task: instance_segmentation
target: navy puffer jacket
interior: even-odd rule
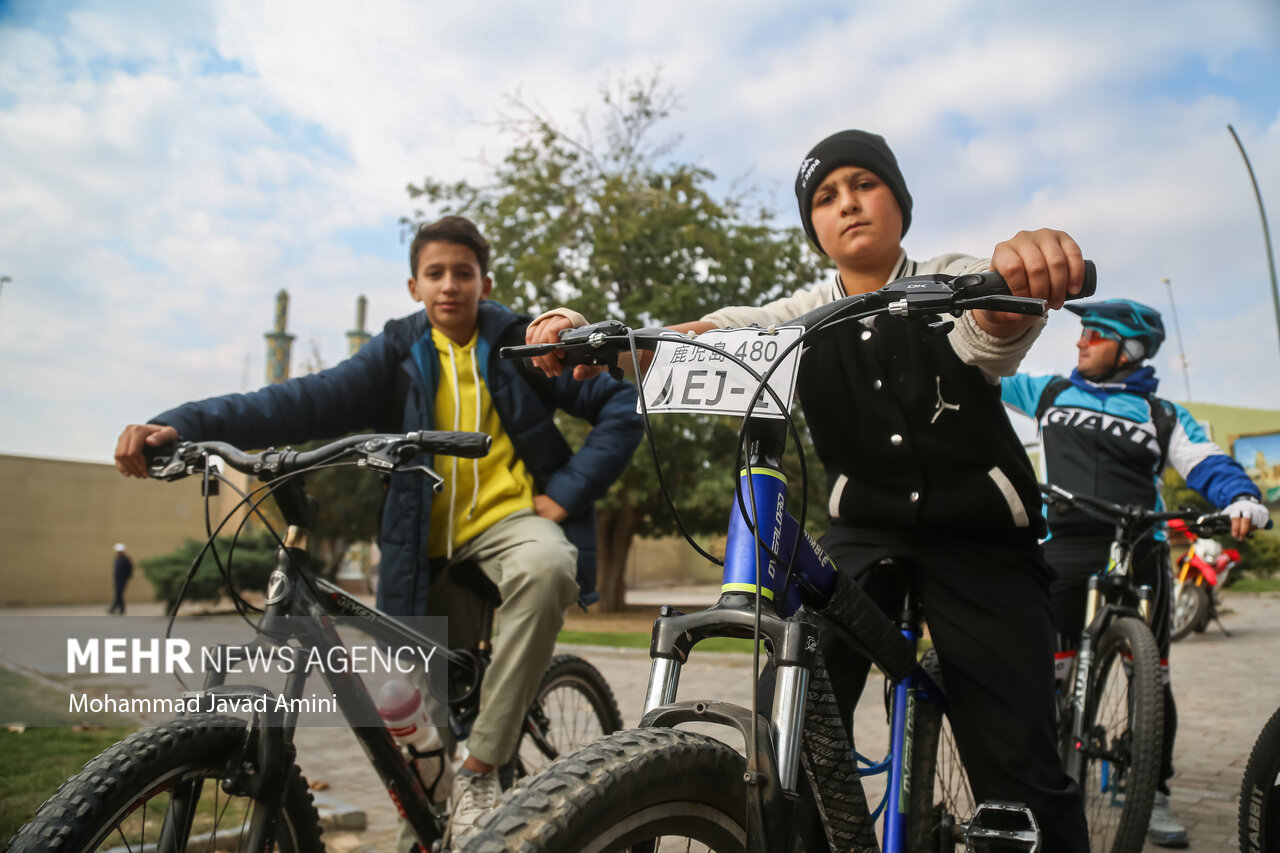
[[[552,379],[496,355],[501,346],[520,344],[530,319],[488,299],[480,303],[478,357],[482,375],[505,430],[539,490],[560,504],[570,516],[563,525],[568,539],[579,549],[578,575],[582,604],[596,601],[596,538],[594,504],[624,470],[643,433],[633,385],[602,375],[580,383],[567,374]],[[187,403],[157,416],[151,422],[174,426],[184,440],[221,440],[243,448],[259,448],[330,439],[358,431],[403,432],[434,428],[434,397],[440,374],[425,310],[391,321],[355,355],[331,368],[244,394],[233,394]],[[378,594],[378,608],[401,619],[424,614],[428,591],[427,537],[433,493],[425,476],[409,473],[391,475],[378,536],[382,556]],[[554,424],[556,408],[594,425],[582,446],[575,454]],[[425,336],[426,342],[417,349],[427,370],[420,370],[412,350]]]

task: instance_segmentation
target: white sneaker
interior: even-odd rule
[[[1150,841],[1158,846],[1182,848],[1189,846],[1188,836],[1184,827],[1172,817],[1169,807],[1169,795],[1156,791],[1147,836]]]
[[[479,819],[494,808],[502,792],[497,770],[486,773],[475,773],[465,769],[458,771],[453,781],[453,794],[449,825],[447,832],[447,846],[451,846],[472,830]]]

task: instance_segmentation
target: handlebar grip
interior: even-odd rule
[[[486,456],[489,452],[493,438],[486,433],[442,431],[422,431],[406,435],[406,438],[426,450],[436,454],[466,458],[477,458]]]
[[[1085,260],[1085,274],[1081,289],[1078,294],[1068,294],[1067,299],[1069,301],[1093,297],[1096,292],[1097,282],[1097,272],[1095,263],[1091,260]]]
[[[1010,295],[1010,291],[1008,285],[1000,274],[994,270],[988,270],[983,272],[967,274],[956,279],[953,284],[956,290],[966,296]],[[1081,289],[1077,294],[1067,294],[1067,301],[1089,298],[1095,295],[1097,284],[1097,272],[1095,263],[1091,260],[1085,260],[1085,273]]]

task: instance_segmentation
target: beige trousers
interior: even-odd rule
[[[502,765],[514,754],[525,712],[532,703],[549,662],[568,607],[576,601],[579,592],[576,580],[577,549],[567,540],[560,525],[524,510],[504,519],[456,549],[448,565],[473,561],[499,589],[503,603],[495,611],[491,662],[484,675],[478,715],[466,745],[469,753],[485,763]],[[430,587],[427,616],[447,616],[450,648],[475,648],[482,625],[482,605],[476,594],[456,584],[447,570],[439,572]]]

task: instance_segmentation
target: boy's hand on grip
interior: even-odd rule
[[[170,426],[155,424],[133,424],[126,427],[119,436],[114,458],[116,467],[123,475],[147,479],[147,463],[144,457],[144,448],[155,448],[171,442],[176,442],[179,437],[177,430]]]
[[[1001,274],[1013,295],[1045,300],[1051,309],[1060,309],[1067,297],[1081,292],[1085,277],[1085,262],[1080,247],[1067,233],[1051,229],[1042,229],[1035,231],[1021,231],[1009,240],[998,243],[992,254],[990,268]],[[975,318],[984,330],[998,337],[1010,337],[1020,333],[1035,322],[1026,316],[1002,312],[980,311]]]

